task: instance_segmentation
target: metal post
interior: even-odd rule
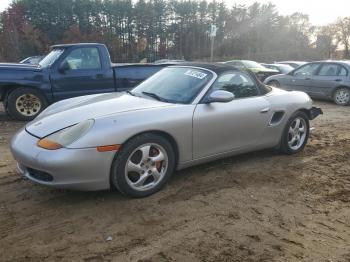
[[[214,48],[214,43],[217,29],[215,25],[211,25],[211,26],[210,30],[209,35],[211,42],[211,53],[210,62],[213,62]]]
[[[211,38],[211,53],[210,62],[213,62],[214,48],[214,42],[215,38],[213,35]]]

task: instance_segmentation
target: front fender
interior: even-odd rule
[[[131,112],[127,112],[96,118],[94,126],[81,138],[69,145],[69,148],[95,148],[99,146],[119,144],[123,144],[131,138],[141,133],[148,132],[161,132],[170,135],[177,144],[179,152],[179,162],[184,162],[192,160],[192,118],[195,106],[196,105],[177,105],[179,106],[159,109],[160,108],[153,108],[145,110],[136,110]]]

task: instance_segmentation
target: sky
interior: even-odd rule
[[[301,12],[309,15],[312,23],[316,25],[322,25],[330,23],[335,21],[339,17],[350,16],[350,0],[223,0],[226,2],[227,6],[231,6],[235,3],[240,4],[249,5],[257,1],[257,2],[266,3],[271,2],[275,4],[280,14],[284,15],[288,15],[297,12]],[[12,0],[0,0],[0,11],[4,10],[8,6]]]
[[[255,2],[267,3],[271,2],[276,5],[278,12],[283,15],[289,15],[295,12],[301,12],[309,15],[311,22],[316,25],[324,25],[335,21],[339,17],[350,16],[350,0],[224,0],[229,7],[235,3],[240,4],[249,5]]]

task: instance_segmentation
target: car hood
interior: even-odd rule
[[[107,93],[109,94],[104,94],[84,96],[65,100],[55,103],[42,112],[36,119],[26,125],[26,131],[35,136],[41,138],[67,127],[78,123],[88,119],[96,119],[100,117],[133,111],[150,109],[151,108],[157,108],[174,106],[176,105],[162,102],[151,99],[133,96],[125,93]]]
[[[275,74],[277,75],[273,75],[268,77],[264,80],[264,84],[266,84],[273,80],[279,80],[286,79],[291,76],[287,74]]]
[[[20,70],[26,70],[37,71],[41,70],[39,66],[37,65],[24,64],[18,63],[0,63],[0,70],[3,69]]]

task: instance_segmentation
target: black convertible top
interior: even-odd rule
[[[218,75],[219,75],[227,71],[234,70],[235,70],[247,73],[254,79],[260,91],[260,94],[265,94],[271,91],[271,88],[265,85],[257,78],[255,74],[248,70],[243,70],[231,65],[220,63],[210,63],[190,62],[187,62],[183,63],[179,63],[173,66],[188,66],[197,67],[210,70],[214,72]]]
[[[105,47],[105,45],[100,43],[73,43],[71,44],[62,44],[52,45],[51,48],[68,48],[73,46],[86,47],[102,46]]]
[[[239,70],[239,69],[231,65],[221,63],[217,63],[191,62],[182,62],[175,65],[183,66],[187,66],[198,67],[210,70],[214,72],[219,75],[220,74],[223,72],[234,69],[235,70]]]

